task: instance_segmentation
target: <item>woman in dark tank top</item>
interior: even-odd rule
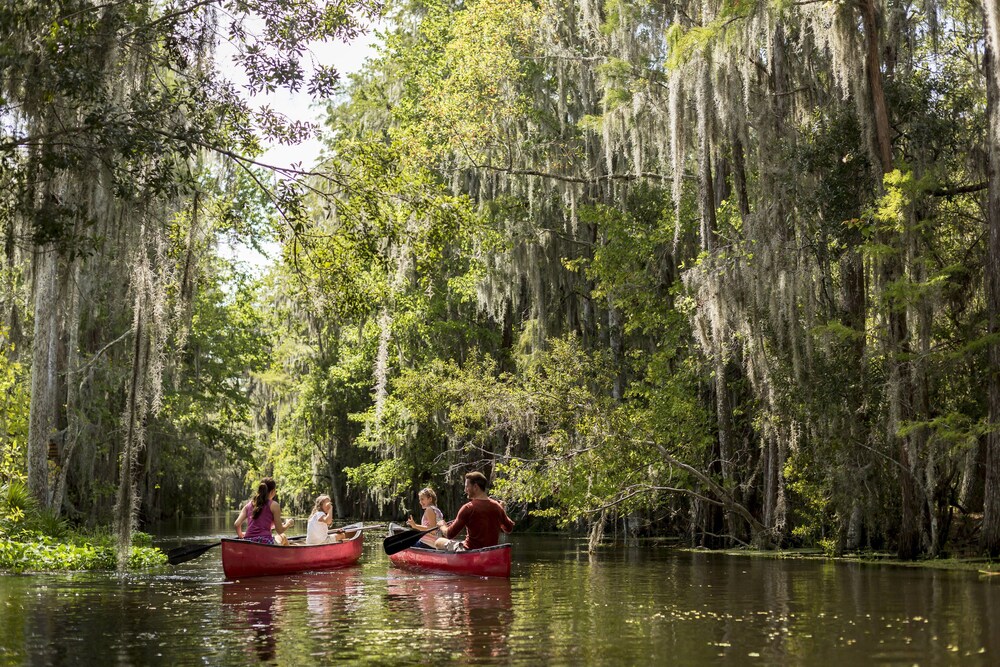
[[[278,534],[278,542],[287,546],[287,539],[284,535],[285,530],[293,524],[291,517],[282,523],[280,505],[274,500],[276,493],[276,486],[273,478],[265,477],[258,486],[257,493],[242,509],[234,525],[238,538],[265,544],[275,544],[277,540],[271,535],[272,527]],[[247,531],[242,531],[242,525],[247,522]]]

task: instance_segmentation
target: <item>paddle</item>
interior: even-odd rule
[[[383,547],[386,554],[391,555],[412,547],[418,543],[422,537],[439,529],[436,525],[435,527],[425,530],[410,529],[403,532],[388,536],[383,542]]]
[[[328,532],[331,534],[340,533],[355,533],[375,529],[382,529],[386,527],[382,524],[372,524],[368,525],[356,524],[351,524],[337,529],[330,528]],[[301,540],[306,538],[306,535],[290,538],[289,541]]]
[[[205,544],[190,545],[178,547],[167,552],[168,564],[173,565],[177,565],[194,559],[202,555],[209,550],[213,548],[221,545],[221,541],[213,543]]]
[[[361,532],[374,529],[385,529],[385,524],[371,524],[367,525],[351,524],[337,529],[330,528],[330,532]]]

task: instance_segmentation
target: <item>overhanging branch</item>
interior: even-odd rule
[[[636,485],[627,489],[615,499],[603,505],[593,509],[586,510],[585,514],[595,514],[616,506],[638,495],[655,492],[662,492],[675,493],[692,497],[717,506],[724,506],[723,502],[707,497],[692,490],[674,487],[651,485]]]
[[[517,169],[510,167],[502,167],[490,164],[478,164],[473,162],[474,168],[520,176],[532,176],[567,182],[586,184],[595,184],[602,181],[619,180],[637,180],[645,178],[663,181],[671,181],[672,177],[652,172],[643,172],[636,174],[609,174],[589,177],[583,176],[574,176],[542,171],[534,169]]]
[[[939,197],[947,197],[976,192],[984,190],[989,186],[986,182],[979,183],[961,186],[957,186],[953,188],[940,188],[928,190],[926,194]]]

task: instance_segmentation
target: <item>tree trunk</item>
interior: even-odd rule
[[[909,437],[911,450],[923,464],[922,469],[914,471],[915,490],[926,510],[918,515],[926,519],[919,528],[921,536],[930,547],[931,556],[937,556],[937,550],[942,540],[938,532],[942,527],[938,519],[940,513],[935,501],[935,491],[941,471],[938,465],[937,452],[932,450],[933,446],[928,426],[919,426],[913,430]],[[931,415],[926,360],[930,355],[931,320],[930,305],[922,298],[916,305],[912,316],[916,323],[919,351],[910,362],[913,403],[913,419],[917,422],[929,422]],[[927,277],[918,274],[915,279],[922,283]]]
[[[588,553],[594,553],[603,539],[607,511],[603,510],[597,518],[591,523],[588,538]]]
[[[791,277],[794,271],[785,253],[794,232],[788,223],[791,206],[778,175],[782,170],[780,154],[761,151],[762,192],[765,198],[761,203],[763,214],[761,231],[778,250],[769,252],[760,260],[768,278],[774,282],[767,287],[772,289],[786,277]],[[784,471],[788,434],[783,425],[785,419],[774,420],[782,413],[782,409],[766,391],[765,419],[781,422],[768,424],[762,430],[762,518],[768,537],[777,544],[782,543],[785,524]],[[786,95],[790,74],[786,47],[787,43],[783,23],[779,21],[775,25],[769,77],[771,116],[768,130],[772,133],[768,139],[776,145],[790,138],[789,125],[786,121],[790,104]],[[796,345],[793,318],[789,317],[783,299],[772,300],[759,290],[756,298],[779,330],[774,334],[783,353],[794,358]],[[761,355],[766,355],[767,345],[762,338],[756,343]],[[767,382],[776,381],[772,376]]]
[[[716,209],[720,208],[723,202],[731,196],[729,177],[731,169],[729,160],[717,154],[715,162],[714,193],[714,206]]]
[[[775,435],[765,431],[762,455],[763,459],[763,487],[762,491],[763,497],[763,514],[762,521],[767,530],[773,534],[776,522],[777,510],[778,482],[778,450],[775,440]]]
[[[726,489],[732,491],[733,467],[732,436],[732,410],[730,402],[727,372],[727,365],[721,350],[715,354],[715,385],[719,450],[722,476]]]
[[[866,276],[862,251],[856,246],[850,246],[840,259],[841,285],[840,319],[843,324],[856,334],[847,342],[849,363],[843,375],[848,384],[845,394],[847,405],[845,436],[850,443],[859,443],[869,438],[871,426],[865,400],[866,390],[866,360],[865,356],[867,301]],[[868,450],[858,447],[852,463],[852,474],[847,475],[842,493],[845,498],[851,499],[851,511],[843,548],[852,551],[860,549],[864,516],[857,494],[862,487],[863,471],[867,466]]]
[[[865,321],[867,308],[865,272],[863,258],[857,247],[848,248],[841,259],[840,266],[842,279],[841,292],[841,322],[857,334],[852,340],[852,358],[856,360],[858,365],[853,371],[860,373],[863,368]]]
[[[612,356],[612,363],[615,370],[614,382],[612,390],[612,397],[617,401],[622,401],[624,394],[625,379],[624,372],[624,346],[622,326],[618,309],[609,294],[608,301],[608,316],[609,346]]]
[[[711,112],[710,108],[711,88],[707,64],[702,62],[700,74],[701,78],[696,99],[700,145],[699,150],[699,181],[702,249],[711,252],[716,247],[716,212],[711,153]]]
[[[728,366],[720,344],[716,342],[717,349],[714,354],[715,360],[715,387],[717,416],[718,454],[723,487],[730,493],[736,494],[737,490],[734,480],[733,423],[727,371]],[[735,539],[740,531],[741,522],[733,512],[727,511],[725,515],[726,533]]]
[[[920,540],[918,518],[919,514],[913,469],[908,440],[898,434],[900,425],[911,418],[909,379],[904,371],[901,357],[906,354],[906,313],[889,303],[888,309],[889,333],[888,350],[890,371],[889,392],[890,414],[887,437],[898,453],[898,459],[901,489],[901,520],[897,554],[900,559],[913,559],[919,554]],[[883,284],[887,284],[891,279],[886,275]],[[896,263],[889,259],[890,265]]]
[[[987,101],[988,153],[987,257],[985,271],[988,318],[988,335],[994,336],[1000,335],[1000,9],[995,0],[984,0],[987,51],[985,60],[986,68]],[[994,340],[989,344],[988,359],[988,418],[991,429],[987,436],[987,447],[982,540],[983,548],[992,556],[1000,555],[1000,429],[1000,344]]]
[[[0,303],[9,304],[9,311],[0,315],[6,322],[6,336],[14,346],[15,350],[19,349],[22,343],[22,334],[20,320],[20,315],[15,294],[18,289],[14,271],[3,271],[3,278],[2,293],[0,293]],[[18,247],[16,241],[17,237],[14,217],[7,215],[5,219],[4,232],[4,259],[7,267],[17,266],[20,259],[17,251]]]
[[[745,222],[750,213],[749,196],[747,186],[747,180],[744,153],[744,148],[738,132],[734,128],[732,135],[733,169],[734,185],[737,195],[740,214]]]
[[[888,303],[886,315],[888,328],[887,353],[889,368],[889,394],[890,414],[887,437],[896,450],[900,473],[901,497],[901,522],[898,546],[898,557],[911,560],[918,555],[920,545],[916,494],[907,439],[897,435],[900,424],[910,419],[911,400],[909,379],[903,365],[907,336],[906,312],[896,304]],[[883,175],[892,171],[893,163],[887,105],[885,98],[881,68],[880,33],[875,0],[862,0],[860,8],[865,38],[865,71],[873,126],[874,148]],[[882,261],[881,287],[891,284],[902,276],[901,238],[883,238],[883,243],[897,251]]]
[[[51,507],[55,512],[61,514],[67,478],[71,459],[79,439],[80,424],[79,413],[79,388],[82,381],[79,372],[79,336],[80,324],[79,317],[81,260],[77,258],[72,261],[68,273],[67,288],[69,304],[69,311],[66,318],[67,335],[66,392],[66,424],[64,447],[61,457],[56,485],[53,491]]]
[[[971,514],[983,512],[984,490],[984,476],[987,445],[987,436],[982,434],[977,440],[975,444],[966,452],[962,468],[958,497],[958,503],[963,512]]]
[[[862,0],[861,7],[862,21],[866,39],[865,73],[868,85],[874,124],[875,151],[884,174],[893,170],[892,152],[887,107],[884,94],[882,74],[881,70],[880,37],[875,0]]]
[[[47,507],[49,502],[48,457],[50,440],[57,427],[56,376],[58,332],[58,288],[57,281],[58,253],[52,243],[38,249],[35,258],[34,330],[32,347],[31,390],[27,455],[27,480],[30,491],[43,507]]]
[[[347,506],[345,502],[343,490],[340,480],[340,472],[338,462],[338,440],[332,437],[326,454],[327,465],[330,481],[331,494],[337,518],[345,518],[347,515]]]
[[[861,503],[855,501],[852,505],[850,517],[847,527],[845,545],[847,550],[855,551],[861,548],[863,527]]]
[[[141,445],[143,428],[141,411],[143,377],[145,373],[146,346],[145,342],[146,332],[142,318],[142,313],[138,313],[135,320],[131,375],[127,391],[126,406],[122,419],[123,423],[124,439],[119,471],[119,482],[114,510],[118,550],[118,564],[121,571],[126,568],[134,525],[136,508],[136,486],[135,479],[138,456],[138,450]]]

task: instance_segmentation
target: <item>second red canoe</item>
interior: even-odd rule
[[[424,571],[435,571],[463,575],[487,577],[510,577],[511,569],[511,544],[507,543],[485,548],[456,553],[453,553],[418,545],[389,556],[394,566]],[[390,529],[403,530],[404,527],[393,524]]]

